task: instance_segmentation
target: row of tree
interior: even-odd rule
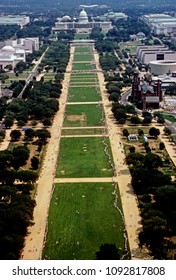
[[[39,129],[35,130],[31,128],[26,127],[24,132],[26,145],[17,145],[11,150],[5,150],[0,152],[0,164],[1,168],[0,173],[0,245],[0,259],[19,259],[21,251],[24,245],[24,237],[26,236],[28,226],[32,225],[33,213],[35,202],[31,197],[31,192],[38,177],[38,171],[32,171],[38,169],[40,162],[37,156],[31,157],[31,166],[33,170],[25,170],[24,167],[29,160],[30,152],[26,144],[35,137],[35,142],[38,146],[38,151],[41,151],[42,147],[50,136],[50,132],[46,129]],[[58,99],[62,90],[62,81],[65,74],[55,72],[55,76],[53,81],[45,82],[44,77],[38,82],[35,78],[29,83],[24,92],[22,98],[13,98],[11,102],[8,102],[8,98],[4,97],[0,97],[0,116],[6,128],[11,127],[16,120],[19,126],[25,126],[29,119],[33,123],[39,120],[46,126],[51,125],[52,119],[54,115],[59,109],[59,104]],[[50,46],[50,61],[55,65],[59,65],[61,56],[66,55],[62,68],[64,73],[69,57],[69,47],[67,43],[61,43],[57,42]],[[14,97],[18,97],[25,82],[13,82],[10,87],[13,92]],[[21,131],[17,129],[11,131],[10,135],[14,141],[18,140],[21,136]],[[46,59],[44,65],[48,65]]]
[[[157,259],[171,259],[176,258],[174,254],[167,253],[176,247],[170,240],[170,237],[176,234],[175,219],[176,207],[174,202],[176,198],[176,183],[172,181],[170,176],[161,170],[170,163],[170,159],[166,164],[166,159],[162,159],[159,155],[155,154],[150,151],[146,150],[146,155],[136,152],[132,148],[126,157],[126,161],[130,168],[132,177],[132,185],[138,197],[139,204],[142,218],[143,230],[139,233],[140,246],[146,245],[150,250],[153,257]],[[160,144],[160,149],[164,150],[164,145]]]

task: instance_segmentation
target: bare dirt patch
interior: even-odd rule
[[[86,120],[86,118],[84,114],[80,115],[71,115],[67,116],[67,120],[72,121],[81,121],[82,122]]]

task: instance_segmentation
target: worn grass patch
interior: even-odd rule
[[[65,127],[78,126],[82,126],[80,127],[87,126],[99,126],[104,125],[104,114],[103,109],[101,105],[91,104],[88,105],[84,104],[76,104],[74,105],[68,105],[66,106],[66,110],[64,122],[63,126]],[[103,116],[103,120],[102,118]]]
[[[104,132],[104,128],[91,128],[81,129],[77,129],[73,128],[75,129],[62,129],[62,135],[88,135],[103,134]]]
[[[114,201],[114,194],[113,196],[114,186],[110,183],[71,183],[69,184],[56,184],[50,206],[48,224],[48,231],[44,250],[43,251],[43,259],[59,260],[70,260],[74,259],[81,260],[94,260],[96,257],[95,253],[98,251],[101,245],[106,243],[111,244],[115,244],[121,253],[122,253],[124,247],[123,228],[121,217],[113,205]],[[119,207],[121,207],[121,203],[119,200]]]
[[[86,79],[91,78],[97,78],[97,74],[93,73],[75,73],[77,74],[73,73],[71,75],[71,80],[74,79],[79,79],[88,78]]]
[[[108,157],[105,153],[105,144],[101,142],[104,140],[108,148],[108,152],[112,160],[112,155],[110,146],[109,142],[109,138],[97,137],[74,137],[72,138],[61,138],[59,158],[58,159],[58,164],[56,172],[56,177],[69,178],[74,178],[81,177],[79,178],[88,177],[108,177],[113,175],[112,167]]]
[[[99,88],[97,87],[70,87],[69,90],[68,101],[71,102],[89,102],[100,101],[101,99],[100,93],[99,92]]]

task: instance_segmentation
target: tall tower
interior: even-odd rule
[[[132,95],[132,101],[134,101],[139,98],[139,90],[140,80],[138,71],[135,71],[134,74],[132,85],[132,92],[131,97]]]

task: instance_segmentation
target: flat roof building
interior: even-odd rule
[[[11,15],[7,16],[0,16],[0,25],[20,25],[21,27],[25,25],[30,22],[30,20],[29,16],[16,16]]]
[[[167,35],[167,36],[173,34],[175,31],[176,33],[176,17],[173,17],[169,15],[165,14],[151,14],[147,15],[143,15],[141,18],[142,20],[146,22],[151,29],[154,34],[158,35],[162,34]]]
[[[167,46],[163,45],[156,45],[148,46],[144,45],[140,45],[138,46],[137,47],[136,56],[140,63],[144,64],[148,64],[152,61],[157,60],[176,60],[176,52],[173,51],[168,48]]]

